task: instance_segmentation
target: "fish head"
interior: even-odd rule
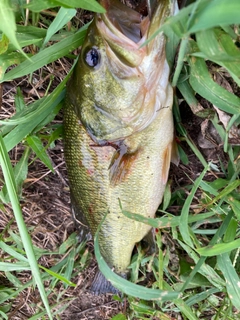
[[[168,84],[169,70],[165,55],[165,39],[163,34],[161,33],[145,46],[141,46],[162,24],[171,13],[170,6],[171,0],[156,1],[156,7],[152,16],[143,17],[137,12],[116,0],[103,0],[99,2],[106,8],[106,13],[95,15],[93,21],[89,27],[86,38],[82,47],[78,62],[68,88],[68,97],[74,106],[76,114],[91,137],[98,144],[122,140],[127,137],[146,128],[155,118],[157,113],[164,105],[166,98],[166,89]]]

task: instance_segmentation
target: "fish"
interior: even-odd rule
[[[172,111],[173,99],[173,89],[169,81],[169,67],[166,57],[166,40],[162,32],[152,39],[150,39],[166,19],[174,13],[175,0],[148,1],[149,9],[146,17],[116,0],[101,0],[100,4],[106,9],[105,13],[96,13],[89,27],[76,65],[67,87],[64,111],[64,152],[70,188],[72,211],[74,218],[81,227],[81,238],[87,237],[89,231],[94,236],[104,216],[106,217],[99,232],[99,245],[101,253],[110,268],[123,277],[127,277],[128,269],[135,244],[139,242],[151,232],[151,226],[123,216],[122,209],[149,218],[154,218],[163,197],[174,147],[174,127]],[[96,293],[115,292],[113,286],[98,272],[91,289]]]

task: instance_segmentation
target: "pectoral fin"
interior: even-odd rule
[[[175,164],[177,167],[179,164],[180,159],[179,155],[177,143],[175,139],[174,139],[172,143],[171,159],[171,162]]]
[[[114,155],[113,156],[111,163],[109,167],[109,173],[110,181],[111,185],[116,185],[120,183],[122,183],[120,182],[126,179],[126,178],[131,172],[132,165],[133,165],[139,155],[139,150],[141,149],[136,149],[135,151],[131,152],[125,144],[122,144],[116,151]]]
[[[167,183],[169,170],[170,166],[172,151],[172,144],[173,143],[169,144],[165,150],[163,157],[163,161],[162,174],[162,179],[164,186]]]

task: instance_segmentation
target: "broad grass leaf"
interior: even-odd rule
[[[6,52],[8,48],[9,43],[9,39],[4,35],[6,34],[2,34],[2,36],[0,42],[0,55]]]
[[[95,0],[40,0],[42,1],[37,0],[33,0],[28,4],[23,6],[24,8],[28,8],[30,10],[34,12],[40,12],[47,9],[56,7],[61,6],[67,8],[81,8],[86,10],[90,10],[90,11],[103,13],[106,10]]]
[[[21,91],[20,87],[17,87],[17,92],[15,96],[15,103],[16,113],[17,113],[25,109],[26,107],[23,95]]]
[[[25,116],[24,122],[16,126],[9,132],[4,136],[4,140],[6,147],[8,151],[10,150],[26,137],[27,135],[31,134],[34,129],[47,117],[48,117],[59,104],[63,99],[65,95],[65,91],[63,90],[72,72],[70,72],[66,77],[51,94],[47,97],[45,97],[33,104],[32,108],[30,113]],[[28,121],[26,122],[26,116]]]
[[[240,14],[239,16],[240,8],[240,0],[233,0],[229,1],[223,0],[213,0],[206,3],[206,0],[201,2],[205,2],[205,6],[200,6],[196,12],[193,19],[192,18],[191,24],[188,30],[189,33],[194,33],[198,31],[208,29],[216,26],[236,24],[240,24]]]
[[[0,11],[0,29],[7,37],[14,46],[16,49],[20,50],[21,53],[26,56],[25,54],[22,50],[17,39],[16,34],[16,24],[13,9],[9,0],[1,0]]]
[[[165,33],[167,37],[166,46],[166,55],[167,59],[170,69],[173,67],[175,59],[176,53],[178,46],[178,45],[180,41],[179,37],[178,37],[170,28],[166,30]]]
[[[203,301],[207,300],[207,298],[215,293],[218,293],[219,291],[219,289],[217,288],[212,288],[210,289],[204,290],[204,291],[189,297],[186,301],[185,301],[188,306],[191,306],[200,302]]]
[[[6,145],[7,150],[9,151],[28,136],[36,127],[39,123],[45,119],[48,115],[63,99],[65,95],[64,91],[59,93],[59,91],[57,94],[56,89],[60,89],[57,87],[54,92],[41,103],[38,110],[42,110],[43,112],[37,117],[35,117],[39,114],[37,112],[32,115],[31,119],[32,120],[25,123],[18,125],[13,129],[5,136],[4,137],[4,141]]]
[[[56,4],[57,3],[62,6],[69,8],[80,8],[91,11],[95,12],[104,13],[105,11],[105,9],[95,0],[56,0]]]
[[[72,273],[73,273],[74,264],[75,260],[76,253],[76,249],[74,246],[68,255],[68,258],[66,268],[64,274],[64,278],[68,280],[69,281],[70,281]],[[68,283],[65,283],[65,289],[66,287]],[[76,286],[75,284],[74,286]]]
[[[28,260],[30,267],[29,268],[27,263],[25,269],[30,269],[35,280],[37,286],[41,297],[47,312],[50,320],[53,320],[46,293],[44,287],[40,272],[35,256],[31,240],[26,226],[23,217],[21,208],[17,194],[16,185],[13,171],[9,157],[2,137],[0,134],[0,165],[1,165],[4,178],[7,188],[12,207],[19,231],[24,247]],[[5,263],[0,263],[0,270],[2,265]],[[14,268],[16,268],[16,263],[14,263]],[[10,269],[5,271],[11,271]]]
[[[240,310],[240,279],[230,259],[229,254],[225,253],[220,255],[219,255],[217,259],[217,263],[226,281],[226,286],[229,297],[233,305],[239,310]]]
[[[206,258],[202,257],[199,258],[199,255],[190,247],[184,243],[182,241],[178,240],[179,243],[184,250],[188,253],[189,257],[193,260],[196,265],[190,275],[186,281],[186,284],[183,285],[184,290],[185,289],[189,283],[189,281],[193,279],[194,276],[197,272],[204,276],[210,283],[216,287],[221,291],[224,286],[224,282],[223,280],[211,266],[205,263],[204,264],[205,259]]]
[[[4,76],[3,81],[9,81],[23,76],[33,72],[38,69],[66,55],[81,45],[85,37],[86,31],[88,25],[85,26],[75,33],[57,43],[56,43],[49,47],[41,51],[32,57],[31,56],[31,61],[26,60],[16,67],[11,70]]]
[[[77,234],[76,233],[72,233],[67,239],[67,240],[60,245],[59,250],[59,254],[65,254],[67,250],[71,247],[72,247],[73,244],[77,244],[76,243]]]
[[[240,110],[240,98],[231,93],[213,81],[210,75],[205,62],[204,59],[191,56],[189,59],[191,69],[190,72],[190,84],[195,91],[203,97],[212,103],[220,109],[226,112],[233,114],[239,114]]]
[[[175,227],[179,226],[180,221],[180,217],[178,216],[172,216],[157,218],[147,218],[141,215],[142,214],[131,213],[121,208],[122,212],[127,218],[135,220],[149,225],[153,227],[153,228],[157,228],[161,229],[162,228]],[[209,213],[205,213],[196,215],[189,215],[188,218],[188,223],[192,223],[206,219],[208,219],[211,217],[215,215],[215,213],[213,212],[207,212]],[[161,209],[160,212],[164,212]]]
[[[32,149],[35,153],[38,158],[53,172],[54,170],[50,159],[46,151],[46,149],[43,145],[41,139],[35,135],[31,135],[26,138],[26,140],[28,144]]]
[[[26,148],[23,153],[20,159],[17,163],[13,169],[16,185],[16,189],[19,197],[22,193],[22,186],[24,181],[27,177],[28,171],[28,160],[30,152],[29,153],[29,148]],[[7,188],[5,184],[0,192],[0,197],[3,202],[7,203],[11,202],[10,201]]]
[[[239,248],[240,246],[240,239],[238,239],[233,241],[225,243],[219,243],[212,246],[203,247],[196,250],[200,255],[204,256],[208,256],[208,257],[217,255],[221,254],[226,253]]]
[[[178,307],[181,312],[181,313],[185,315],[186,319],[191,320],[197,320],[200,318],[197,318],[191,309],[186,303],[184,300],[180,299],[176,299],[174,302],[174,304]]]
[[[24,61],[25,61],[25,57],[19,52],[10,52],[12,53],[7,52],[0,55],[0,82],[3,80],[5,72],[6,72],[7,68],[14,64],[19,64]]]
[[[187,155],[183,149],[180,145],[177,145],[179,157],[180,157],[180,161],[185,165],[188,165],[189,164],[189,160]]]
[[[21,281],[12,273],[10,272],[5,272],[5,275],[10,282],[12,283],[15,288],[20,288],[22,285]]]
[[[4,262],[0,262],[0,271],[4,272],[19,271],[31,270],[31,269],[28,262],[16,262],[12,263]]]
[[[4,307],[0,307],[0,314],[2,317],[2,319],[8,320],[8,317],[6,313],[5,312],[9,311],[4,309],[6,308],[3,306]],[[11,309],[11,304],[10,307]]]
[[[119,314],[111,318],[111,320],[127,320],[127,319],[124,314],[120,313],[122,314]]]
[[[165,188],[164,193],[162,205],[164,207],[162,207],[164,211],[167,209],[170,203],[171,197],[171,186],[169,182],[169,180]]]
[[[29,26],[17,25],[17,29],[16,34],[19,44],[21,47],[25,47],[34,44],[39,47],[42,43],[43,40],[46,35],[47,31],[46,29],[40,28],[33,26]],[[10,44],[8,50],[8,52],[16,51],[14,46]]]
[[[227,196],[233,191],[237,189],[240,185],[240,180],[235,180],[233,181],[226,186],[222,191],[220,191],[216,197],[212,199],[211,203],[217,202],[218,200],[222,199]]]
[[[22,261],[28,263],[28,262],[27,258],[15,250],[13,247],[8,245],[2,241],[0,241],[0,247],[3,251],[7,253],[12,257],[20,261]]]
[[[61,101],[52,111],[43,121],[38,124],[34,130],[36,132],[37,132],[43,128],[53,120],[59,112],[63,106],[63,101]],[[48,139],[51,140],[50,135],[48,135]]]
[[[213,61],[227,69],[234,78],[238,79],[238,84],[240,84],[239,77],[240,79],[240,50],[236,47],[232,38],[226,33],[221,29],[216,28],[214,29],[210,29],[200,32],[196,34],[197,43],[200,50],[205,54],[204,58]]]
[[[55,272],[50,269],[48,269],[40,265],[39,264],[39,268],[43,269],[45,272],[57,279],[70,286],[75,287],[76,287],[76,284],[75,284],[67,279],[66,277],[62,276],[62,275]]]
[[[227,201],[231,206],[232,209],[236,216],[239,221],[240,221],[240,201],[231,196],[229,197],[228,197]]]
[[[224,243],[228,243],[229,242],[234,241],[235,238],[237,233],[238,225],[238,221],[236,219],[232,218],[224,235],[223,240]]]
[[[57,14],[57,15],[47,30],[46,38],[45,38],[42,46],[43,48],[55,33],[56,33],[63,28],[63,26],[69,22],[75,15],[77,11],[74,9],[68,9],[61,7]]]
[[[185,100],[188,104],[194,114],[199,116],[199,114],[203,109],[201,105],[199,103],[194,94],[194,92],[190,85],[188,81],[179,81],[177,84],[177,86]]]
[[[24,8],[26,8],[33,12],[40,12],[44,10],[56,7],[57,7],[60,5],[53,0],[40,0],[42,1],[36,0],[32,0],[31,2],[22,6]]]

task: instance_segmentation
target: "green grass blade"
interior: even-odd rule
[[[60,5],[69,8],[81,8],[87,10],[89,10],[95,12],[104,13],[105,11],[105,9],[95,0],[54,0]]]
[[[26,54],[22,51],[21,46],[20,46],[16,37],[16,25],[14,13],[11,4],[12,3],[8,0],[1,0],[0,11],[0,29],[8,38],[14,46],[16,49],[20,50],[21,53],[26,56]]]
[[[203,262],[207,259],[204,257],[200,257],[199,259],[199,255],[196,252],[192,250],[192,248],[184,244],[182,241],[178,240],[178,241],[183,249],[187,252],[189,256],[195,263],[196,264],[193,270],[183,286],[182,290],[186,288],[189,283],[193,278],[193,277],[197,272],[204,276],[213,286],[218,288],[221,291],[224,286],[224,282],[223,280],[218,274],[211,266]]]
[[[33,277],[34,277],[41,296],[43,302],[48,314],[49,318],[52,319],[51,313],[44,287],[41,277],[40,271],[38,267],[30,237],[27,228],[23,219],[22,213],[20,205],[17,194],[13,171],[7,151],[3,140],[0,135],[0,162],[7,187],[14,214],[24,246]]]
[[[186,300],[186,304],[189,306],[191,306],[205,300],[210,296],[215,293],[218,293],[219,291],[219,289],[217,288],[210,288],[212,289],[208,289],[193,296],[191,296]]]
[[[210,242],[210,245],[214,245],[225,233],[233,216],[233,212],[230,212],[225,218],[222,224],[215,234]],[[196,258],[195,264],[197,262],[197,263],[193,270],[191,272],[188,278],[181,288],[181,291],[184,291],[195,275],[199,271],[201,267],[204,263],[206,259],[206,257],[201,257],[198,261],[198,263]],[[215,276],[208,279],[212,281],[215,277],[216,279],[216,283],[213,283],[215,287],[219,288],[221,291],[224,285],[224,284],[221,278],[217,275],[212,274]],[[189,252],[190,256],[194,253],[191,248]],[[182,244],[183,248],[185,245],[186,249],[185,249],[187,252],[187,246],[184,244]],[[209,276],[209,272],[207,269],[207,279]],[[209,265],[210,270],[212,269]],[[195,259],[194,257],[191,258]]]
[[[235,214],[238,220],[240,221],[240,201],[239,201],[235,199],[233,198],[235,197],[229,197],[227,201],[231,206],[233,211]]]
[[[37,157],[53,172],[54,170],[52,165],[51,160],[48,155],[46,151],[46,148],[44,147],[40,138],[34,135],[33,135],[26,137],[26,140],[28,144],[36,154]]]
[[[111,320],[127,320],[127,319],[124,314],[119,314],[111,318]]]
[[[175,87],[177,84],[180,74],[181,71],[183,67],[184,61],[184,57],[186,56],[188,47],[188,43],[189,39],[187,38],[183,38],[181,41],[180,45],[178,58],[177,63],[174,74],[172,82],[172,86]]]
[[[186,318],[186,319],[191,320],[198,320],[198,319],[194,314],[193,312],[187,304],[181,299],[178,299],[174,301],[175,304]]]
[[[14,64],[18,64],[24,61],[25,61],[25,57],[19,52],[13,52],[11,53],[7,52],[5,53],[0,55],[0,67],[1,65],[0,72],[0,82],[3,80],[5,72],[6,72],[7,68]]]
[[[240,8],[240,4],[239,0],[233,0],[229,1],[223,0],[213,0],[208,2],[205,6],[201,6],[199,10],[196,13],[189,29],[189,33],[193,33],[198,31],[203,30],[217,26],[223,25],[240,24],[240,14],[239,16]]]
[[[240,279],[236,271],[233,266],[228,254],[226,253],[218,256],[217,263],[226,280],[226,286],[229,297],[233,305],[239,310],[240,310]]]
[[[19,262],[10,263],[6,262],[0,262],[0,271],[4,272],[19,271],[32,270],[29,265],[29,263]]]
[[[66,277],[59,274],[55,272],[40,265],[39,264],[39,268],[43,269],[46,273],[61,281],[66,284],[73,287],[77,287],[75,286],[77,285],[67,279]]]
[[[238,239],[233,241],[225,243],[220,243],[213,246],[207,246],[196,250],[200,255],[210,257],[208,256],[213,256],[229,252],[240,247],[240,239]]]
[[[162,229],[163,228],[177,227],[180,223],[180,217],[178,216],[173,216],[157,218],[147,218],[143,216],[140,214],[129,212],[121,208],[122,213],[128,218],[150,225],[154,228]],[[215,215],[215,213],[213,212],[207,212],[209,213],[200,214],[193,216],[195,215],[189,215],[188,218],[188,224],[193,223],[199,221],[204,221],[204,219],[208,220],[207,219]]]
[[[21,195],[22,191],[22,187],[23,183],[27,176],[28,170],[28,160],[30,153],[29,147],[24,150],[24,152],[20,159],[13,169],[14,176],[16,184],[17,191],[19,196]],[[6,185],[5,184],[0,192],[0,197],[3,202],[7,203],[10,201],[9,198]]]
[[[27,135],[30,134],[41,121],[62,101],[65,95],[65,92],[56,92],[60,89],[57,87],[55,92],[50,95],[47,99],[43,101],[41,107],[37,110],[41,110],[45,111],[38,117],[31,117],[32,121],[30,121],[26,124],[21,124],[17,126],[3,138],[7,149],[9,151],[13,148],[19,143],[23,140],[24,140]],[[34,115],[38,113],[37,111]]]
[[[28,259],[24,256],[15,250],[13,248],[2,241],[0,241],[0,248],[6,252],[11,256],[20,261],[27,262],[28,264]]]
[[[234,180],[234,181],[228,184],[223,190],[219,192],[217,196],[212,199],[211,203],[214,203],[221,199],[222,199],[227,196],[233,191],[237,189],[240,185],[240,180]]]
[[[57,14],[56,18],[53,21],[47,30],[46,38],[44,40],[42,47],[44,47],[54,34],[61,30],[63,26],[67,23],[75,16],[76,12],[76,10],[74,9],[69,9],[63,8],[61,7]]]
[[[23,76],[29,74],[42,67],[66,55],[81,45],[85,37],[86,31],[88,25],[86,25],[75,33],[55,44],[41,51],[32,57],[31,56],[31,61],[26,60],[19,65],[8,72],[4,75],[3,81],[9,81]]]
[[[240,110],[240,98],[231,93],[213,81],[210,75],[205,62],[203,58],[197,58],[192,56],[189,60],[191,69],[190,78],[190,83],[192,87],[196,92],[222,110],[232,114],[239,114]],[[191,43],[193,49],[195,46],[195,50],[197,50],[193,41]]]
[[[190,83],[186,80],[182,82],[178,82],[177,86],[185,100],[188,104],[192,111],[195,115],[199,115],[198,113],[205,109],[203,109],[203,108],[195,97],[194,92],[189,84]]]
[[[65,272],[64,274],[64,278],[68,280],[70,279],[73,271],[75,258],[76,254],[76,248],[72,248],[72,249],[69,254],[68,257],[68,259]]]
[[[55,1],[47,0],[40,0],[42,1],[36,0],[32,0],[30,3],[26,4],[25,4],[21,7],[29,9],[30,11],[35,12],[37,13],[42,11],[45,10],[59,6]]]
[[[200,184],[206,173],[209,168],[207,165],[201,174],[194,183],[194,185],[190,193],[187,198],[181,211],[180,219],[179,224],[179,228],[183,241],[191,247],[193,246],[193,244],[190,236],[188,224],[188,219],[190,207],[191,204],[194,196],[196,192],[200,185]]]
[[[28,4],[23,6],[24,8],[28,8],[30,10],[34,12],[40,12],[47,9],[56,7],[61,6],[65,7],[66,8],[80,8],[91,11],[95,12],[99,12],[101,13],[105,12],[104,8],[95,0],[44,0],[40,0],[42,1],[37,0],[33,0]]]

